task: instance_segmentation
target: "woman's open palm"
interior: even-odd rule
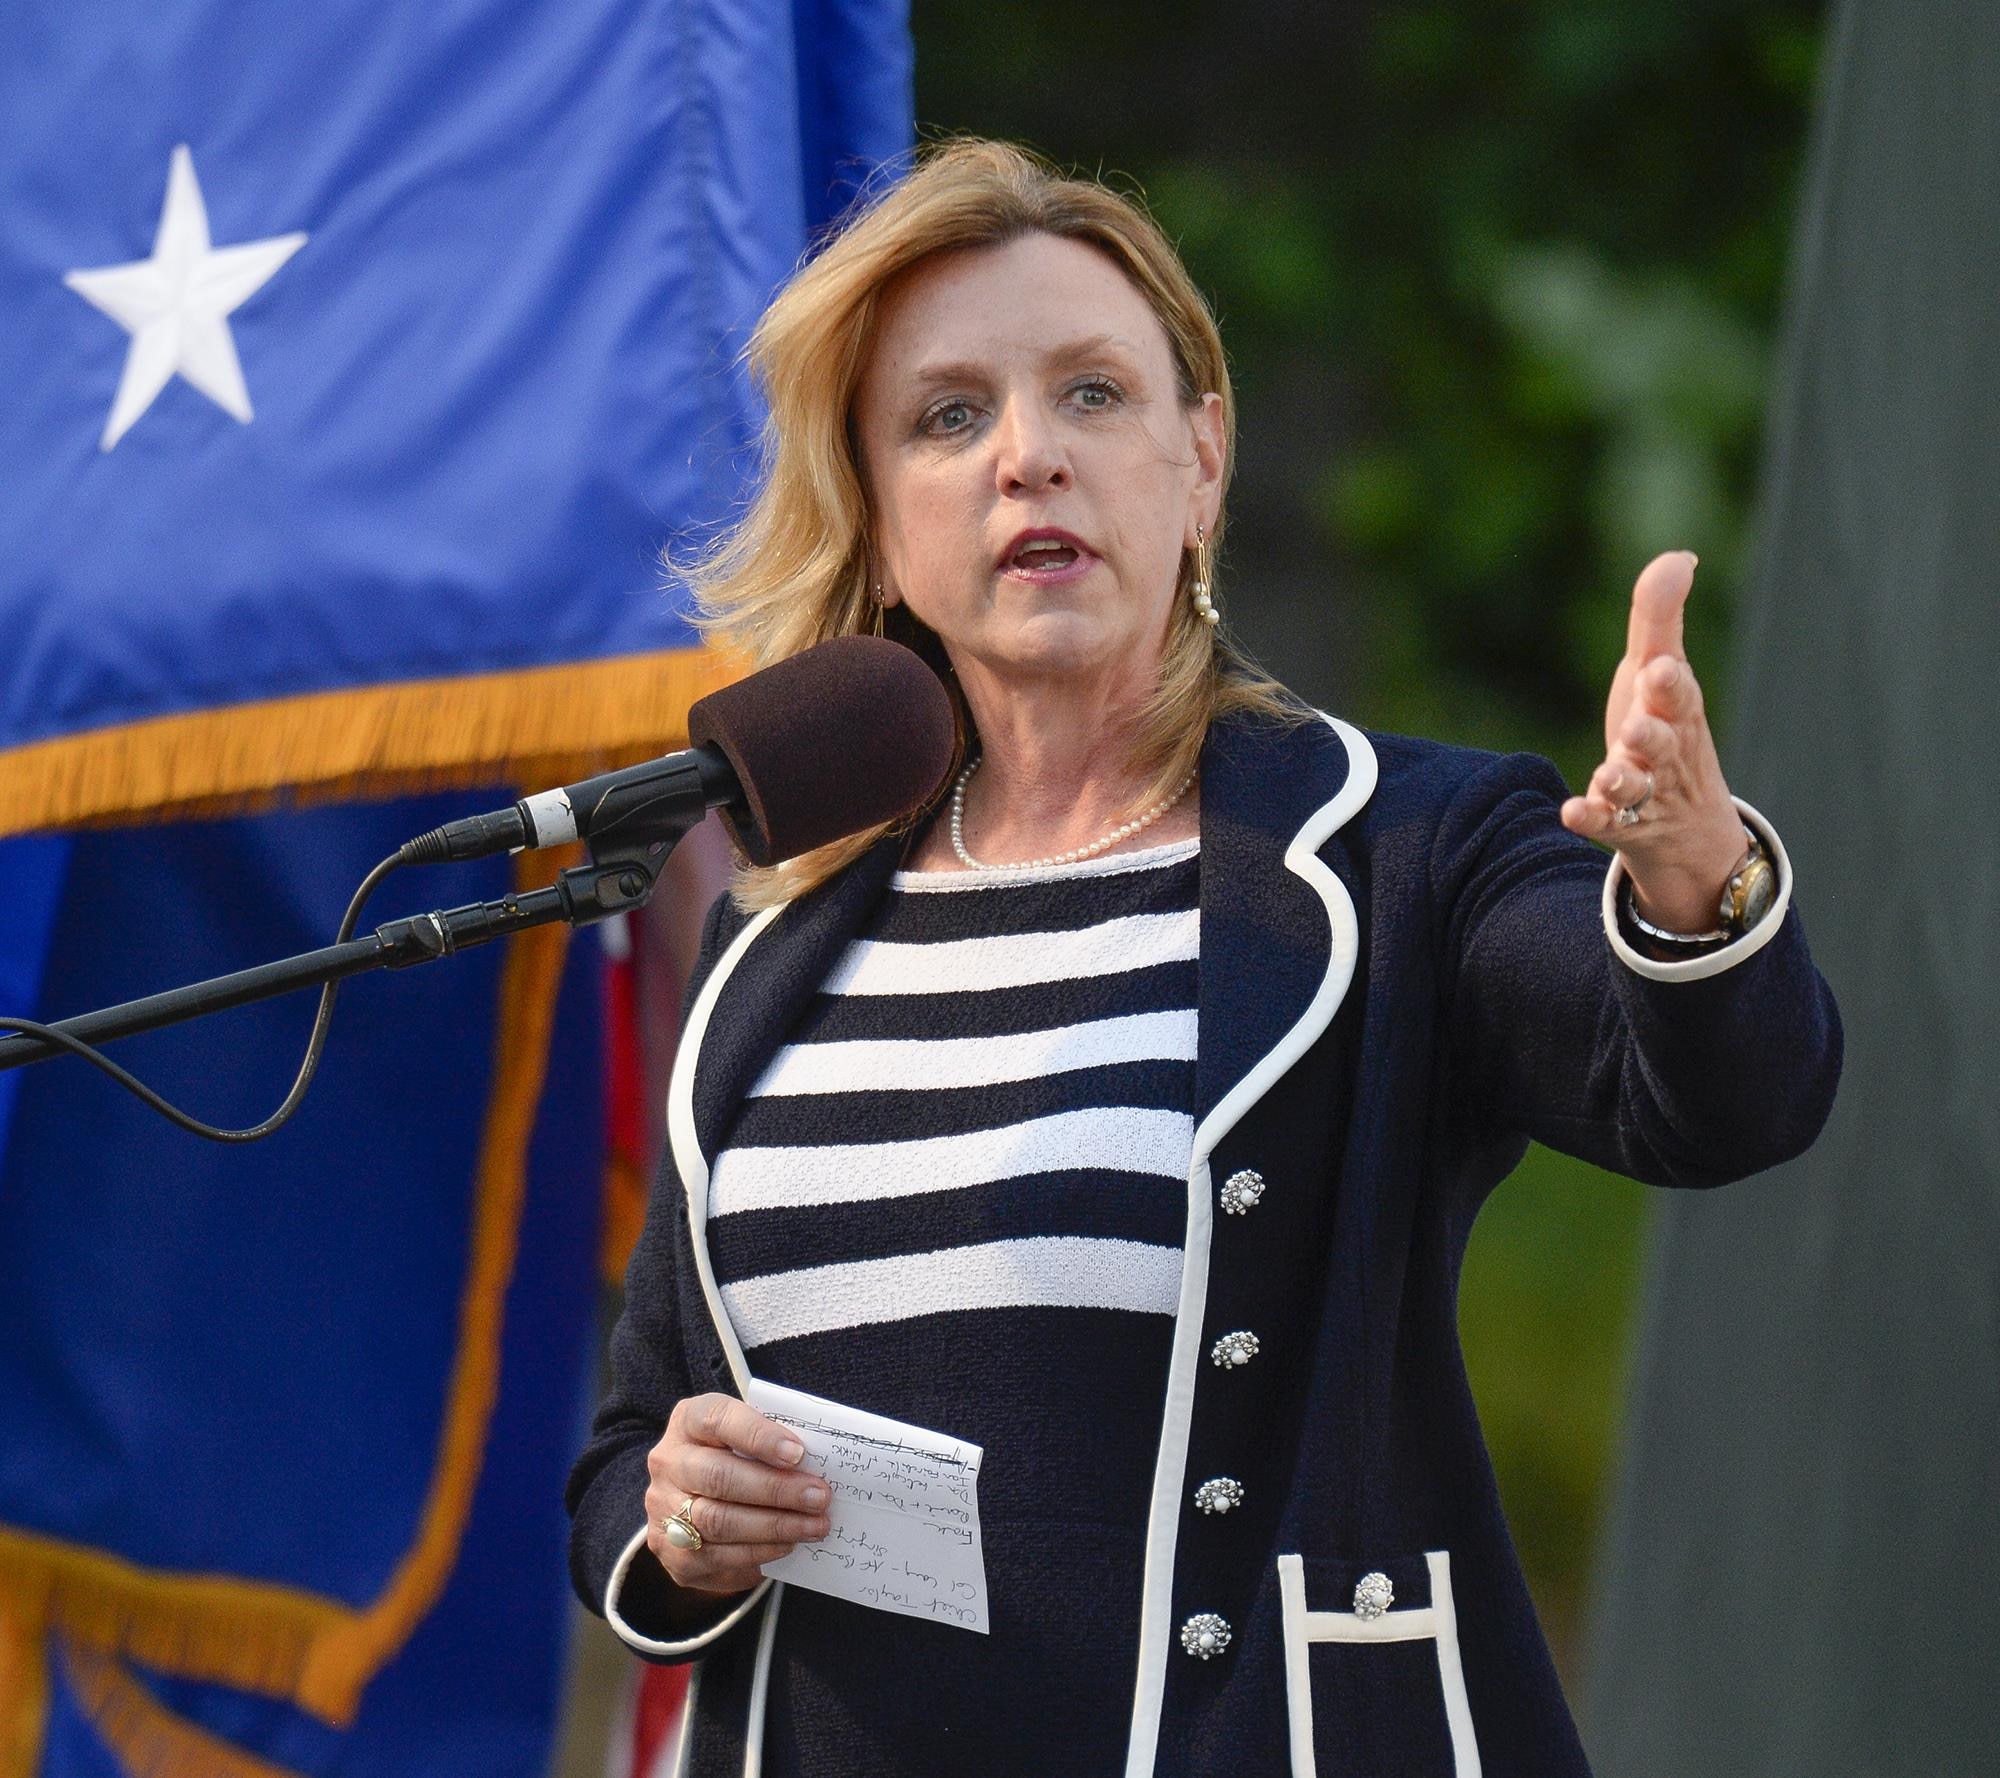
[[[1623,856],[1643,912],[1671,929],[1697,931],[1713,925],[1718,896],[1745,846],[1742,822],[1733,805],[1705,714],[1704,696],[1684,652],[1683,614],[1697,559],[1689,551],[1659,555],[1643,569],[1634,585],[1626,650],[1613,675],[1605,716],[1606,752],[1583,793],[1562,805],[1562,820],[1570,830],[1612,847]]]

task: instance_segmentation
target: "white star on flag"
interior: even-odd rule
[[[258,290],[309,238],[301,231],[218,249],[211,247],[207,214],[188,146],[175,147],[151,258],[106,268],[68,272],[65,285],[126,329],[132,338],[99,449],[109,452],[147,409],[176,372],[238,421],[248,423],[254,412],[226,317]]]

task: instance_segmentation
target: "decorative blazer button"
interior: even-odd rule
[[[1226,1368],[1239,1367],[1248,1363],[1260,1350],[1260,1341],[1253,1332],[1242,1330],[1225,1333],[1212,1346],[1210,1356],[1216,1366]]]
[[[1266,1186],[1260,1174],[1253,1169],[1242,1169],[1231,1175],[1221,1188],[1220,1201],[1224,1212],[1231,1215],[1244,1215],[1255,1206],[1265,1192]]]
[[[1226,1513],[1242,1503],[1245,1491],[1241,1483],[1230,1477],[1217,1477],[1204,1482],[1195,1490],[1194,1501],[1199,1510],[1206,1514],[1217,1515]]]
[[[1206,1661],[1225,1650],[1232,1640],[1232,1632],[1226,1620],[1214,1613],[1201,1613],[1190,1617],[1182,1626],[1180,1632],[1181,1645],[1187,1654]]]
[[[1363,1576],[1357,1584],[1354,1595],[1354,1614],[1364,1620],[1378,1619],[1388,1611],[1394,1600],[1393,1585],[1386,1575],[1377,1570]]]

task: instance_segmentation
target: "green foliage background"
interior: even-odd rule
[[[1237,380],[1243,437],[1220,593],[1234,630],[1284,681],[1360,722],[1479,745],[1546,752],[1579,784],[1602,753],[1602,709],[1636,571],[1658,550],[1686,546],[1700,553],[1688,648],[1713,710],[1726,715],[1730,596],[1744,568],[1769,364],[1813,91],[1822,8],[1792,1],[1464,0],[1457,4],[1035,0],[913,0],[919,120],[928,131],[1003,135],[1145,195],[1218,310]],[[1513,1528],[1560,1661],[1572,1671],[1619,1413],[1644,1214],[1643,1190],[1538,1147],[1481,1215],[1462,1288],[1461,1331]]]

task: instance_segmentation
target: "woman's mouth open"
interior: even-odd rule
[[[1073,542],[1049,537],[1025,539],[1001,565],[1001,572],[1010,577],[1042,585],[1065,584],[1084,576],[1097,558]]]

